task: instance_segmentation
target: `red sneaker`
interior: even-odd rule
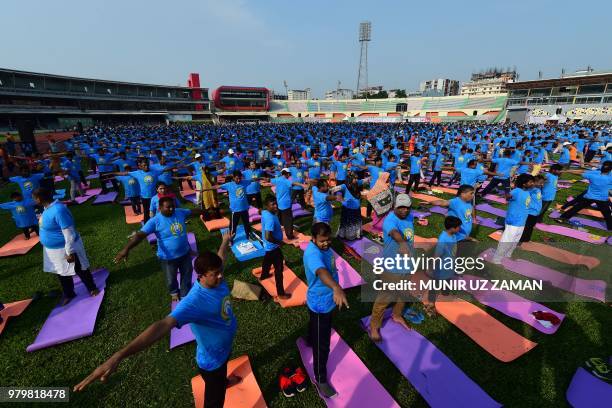
[[[295,384],[290,377],[293,374],[289,368],[285,368],[279,377],[279,386],[284,396],[289,398],[295,396],[296,388]]]
[[[302,368],[298,367],[295,371],[295,373],[290,377],[293,382],[294,382],[296,390],[301,393],[307,389],[308,380],[306,374]]]

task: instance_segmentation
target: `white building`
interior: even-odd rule
[[[451,96],[459,94],[459,81],[456,80],[439,78],[439,79],[428,80],[421,82],[420,87],[420,92],[425,96]]]
[[[353,99],[354,93],[355,92],[351,89],[337,89],[333,90],[327,91],[325,95],[325,99],[330,100],[338,100]]]
[[[307,88],[303,90],[288,90],[288,100],[310,100],[311,98],[311,88]]]
[[[507,92],[506,87],[506,83],[513,82],[519,78],[515,70],[502,71],[497,69],[479,73],[472,74],[471,81],[464,83],[461,88],[461,95],[464,96],[491,95],[504,94]]]

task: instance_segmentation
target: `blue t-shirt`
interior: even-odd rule
[[[333,209],[330,202],[331,201],[327,201],[328,193],[324,193],[317,190],[313,190],[314,214],[314,222],[324,222],[329,223],[333,215]]]
[[[199,367],[204,370],[209,371],[215,370],[227,361],[231,353],[233,342],[237,328],[237,321],[233,312],[231,304],[230,291],[224,280],[219,286],[212,288],[207,288],[196,282],[192,287],[187,296],[180,301],[170,316],[177,320],[177,328],[181,328],[184,324],[189,324],[197,344],[196,355],[196,360]]]
[[[248,186],[251,182],[246,180],[241,180],[239,184],[233,181],[223,184],[220,187],[228,192],[229,198],[229,207],[232,212],[247,211],[249,207],[248,200],[246,194],[246,190]]]
[[[507,225],[518,226],[524,226],[528,215],[528,211],[531,201],[531,197],[530,192],[519,188],[515,188],[510,192],[511,198],[508,203],[508,207],[505,221]]]
[[[276,185],[276,192],[277,202],[279,210],[285,210],[291,208],[291,191],[292,181],[283,176],[279,176],[271,180],[272,184]]]
[[[537,215],[541,212],[542,206],[542,193],[540,188],[535,187],[529,190],[531,199],[528,211],[528,215]]]
[[[340,182],[346,180],[348,165],[346,162],[342,162],[334,160],[333,163],[334,172],[336,173],[336,180]]]
[[[466,167],[456,170],[461,174],[460,183],[462,185],[469,185],[474,187],[476,183],[479,179],[484,173],[483,169]]]
[[[70,227],[74,227],[74,220],[70,212],[66,206],[56,200],[45,209],[39,219],[40,241],[43,246],[50,249],[57,249],[64,248],[65,244],[65,240],[63,235],[62,230]]]
[[[452,259],[456,258],[457,242],[458,238],[454,235],[449,235],[446,231],[442,231],[438,238],[438,241],[435,250],[435,256],[441,258],[441,263],[437,263],[434,272],[434,276],[438,279],[448,279],[455,275],[453,264],[454,266]]]
[[[410,174],[413,175],[420,174],[421,166],[421,158],[420,156],[416,156],[412,155],[414,156],[410,156]]]
[[[18,184],[24,198],[32,198],[32,192],[38,188],[40,184],[40,180],[45,177],[43,174],[35,173],[37,174],[32,174],[28,177],[16,176],[9,178],[10,181]]]
[[[140,189],[139,185],[138,180],[131,176],[118,176],[115,178],[121,182],[124,189],[126,199],[127,198],[131,198],[140,196]]]
[[[407,243],[408,247],[412,249],[414,242],[414,231],[413,216],[410,212],[405,219],[401,219],[392,212],[385,217],[383,224],[383,244],[384,242],[383,254],[385,257],[394,258],[399,250],[399,244],[392,238],[391,233],[394,230],[398,231]],[[405,274],[411,272],[411,268],[399,270],[388,270],[388,272]]]
[[[558,163],[564,165],[569,164],[570,160],[570,154],[569,149],[565,148],[563,148]]]
[[[445,158],[445,156],[441,154],[437,154],[435,157],[433,170],[436,171],[441,171]]]
[[[594,170],[583,173],[583,177],[589,181],[589,185],[586,193],[585,198],[593,200],[604,201],[608,201],[609,193],[612,188],[612,173],[602,174],[600,170]]]
[[[320,249],[311,241],[306,248],[304,252],[303,259],[308,288],[307,295],[307,304],[310,310],[316,313],[327,313],[331,311],[336,307],[333,298],[333,290],[322,282],[316,273],[317,270],[322,268],[327,270],[335,281],[338,282],[338,276],[336,268],[334,264],[333,253],[331,249],[324,251]]]
[[[507,179],[510,177],[512,168],[518,165],[518,161],[508,158],[503,157],[501,158],[494,159],[491,161],[497,165],[496,169],[496,173],[501,174],[500,176],[496,176],[500,179]]]
[[[243,171],[243,179],[248,182],[246,189],[246,194],[256,194],[260,192],[261,186],[258,180],[261,174],[261,170],[256,169],[254,170],[249,170]]]
[[[313,179],[317,179],[320,177],[321,171],[321,163],[319,160],[309,159],[307,163],[309,167],[308,170],[308,174],[309,178]]]
[[[360,202],[359,198],[354,197],[349,190],[346,185],[341,185],[341,190],[343,197],[342,205],[347,208],[350,209],[359,209],[360,207]]]
[[[303,184],[305,180],[305,172],[302,168],[290,167],[292,182],[302,183]],[[303,190],[303,186],[298,186],[294,185],[293,184],[292,189],[297,190]]]
[[[279,247],[279,245],[275,243],[271,242],[266,239],[266,231],[270,231],[273,237],[281,242],[283,237],[279,219],[277,215],[272,213],[267,210],[263,210],[261,218],[262,232],[262,238],[264,249],[268,252],[273,250]]]
[[[142,170],[135,171],[129,172],[129,175],[133,177],[137,180],[139,184],[140,194],[142,198],[148,199],[152,197],[157,194],[156,189],[158,178],[158,173],[154,171],[150,171],[146,172]]]
[[[383,169],[379,167],[375,166],[368,166],[368,171],[370,175],[370,188],[373,188],[377,181],[379,177],[380,173],[382,173]]]
[[[453,216],[461,220],[462,224],[460,231],[455,236],[456,240],[461,240],[466,238],[470,235],[473,225],[473,208],[471,203],[463,201],[460,197],[455,197],[449,201],[449,207],[448,216]]]
[[[112,161],[113,157],[113,155],[108,153],[101,155],[96,154],[91,156],[96,160],[96,161],[99,173],[100,172],[112,172],[114,169],[114,165]]]
[[[153,233],[156,235],[158,245],[157,256],[163,260],[171,260],[179,258],[187,254],[190,250],[185,222],[185,219],[191,214],[191,210],[185,209],[177,208],[172,216],[168,217],[164,216],[161,212],[148,220],[140,231],[148,235]]]
[[[23,228],[32,226],[37,225],[38,221],[35,213],[34,208],[36,205],[34,201],[30,199],[24,199],[21,201],[13,201],[5,203],[0,204],[0,208],[10,211],[11,215],[15,222],[17,228]]]
[[[546,180],[542,188],[542,201],[554,201],[557,191],[558,176],[551,173],[547,173],[546,176]]]
[[[158,195],[155,195],[155,196],[151,198],[149,209],[151,216],[153,216],[158,212],[159,206],[159,201],[160,199]],[[178,199],[174,198],[175,209],[180,207],[180,203]]]

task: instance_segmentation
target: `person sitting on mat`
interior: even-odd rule
[[[315,384],[321,395],[328,399],[337,395],[336,391],[328,381],[327,374],[327,363],[329,355],[332,324],[332,315],[336,305],[340,309],[344,306],[349,307],[345,293],[338,283],[338,275],[331,246],[331,229],[328,224],[320,222],[313,225],[311,231],[312,239],[304,251],[303,260],[308,287],[307,294],[307,303],[309,315],[308,335],[305,342],[313,349],[313,365]]]
[[[73,217],[65,204],[53,199],[53,191],[45,188],[39,188],[33,192],[33,197],[36,204],[44,208],[39,220],[40,242],[43,247],[43,271],[57,274],[62,287],[63,295],[62,305],[68,304],[76,295],[74,288],[73,275],[77,275],[85,285],[92,297],[100,294],[89,268],[90,266],[85,250],[82,238],[76,230]]]
[[[234,375],[227,377],[227,363],[232,351],[233,342],[237,329],[237,321],[232,309],[229,289],[223,278],[224,263],[231,235],[224,234],[220,248],[216,254],[206,250],[197,257],[194,263],[197,281],[187,295],[167,317],[152,324],[126,346],[113,355],[73,388],[75,392],[83,391],[86,387],[97,380],[104,382],[115,372],[122,361],[128,357],[146,349],[170,333],[173,328],[180,328],[188,323],[197,341],[196,360],[200,374],[206,385],[204,393],[204,407],[209,408],[224,408],[226,389],[240,383],[243,379]]]
[[[157,238],[157,254],[164,272],[169,292],[173,301],[177,301],[187,295],[192,284],[192,263],[191,250],[188,240],[188,235],[185,220],[192,215],[201,215],[202,211],[198,209],[184,209],[175,207],[175,199],[168,197],[164,197],[159,200],[159,212],[145,223],[141,230],[135,233],[127,244],[115,257],[116,263],[122,260],[127,260],[130,251],[141,242],[150,234],[155,234]],[[181,273],[180,292],[177,280],[177,272]]]
[[[494,255],[491,262],[495,264],[501,264],[503,258],[510,258],[519,242],[524,230],[531,201],[531,196],[529,190],[533,187],[534,181],[534,177],[529,174],[525,173],[518,176],[515,183],[515,187],[506,197],[508,204],[505,221],[505,227]]]
[[[39,236],[39,226],[35,211],[36,203],[31,199],[24,199],[23,195],[19,192],[14,192],[9,196],[13,201],[1,204],[0,205],[0,209],[9,210],[16,226],[16,227],[22,229],[25,239],[29,241],[31,232],[35,232]]]
[[[272,264],[274,267],[274,277],[276,286],[277,296],[280,299],[289,299],[291,295],[285,293],[283,281],[284,259],[283,254],[280,247],[283,245],[281,225],[277,215],[278,209],[275,196],[266,196],[265,203],[265,208],[261,215],[262,238],[265,254],[262,263],[262,272],[259,280],[270,278],[270,271]]]
[[[394,211],[389,213],[385,218],[383,225],[383,258],[395,258],[397,254],[412,256],[414,255],[414,231],[413,216],[410,212],[411,203],[411,199],[406,193],[396,195],[394,206]],[[405,306],[405,301],[397,295],[389,293],[384,291],[380,291],[377,296],[372,308],[370,324],[370,338],[375,342],[381,341],[380,329],[382,325],[384,313],[389,304],[395,301],[391,317],[392,321],[400,325],[409,330],[411,330],[404,318],[403,313]],[[410,269],[397,270],[394,268],[383,273],[382,278],[386,281],[396,281],[400,278],[411,273]]]

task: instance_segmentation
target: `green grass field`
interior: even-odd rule
[[[153,322],[169,314],[170,301],[155,253],[146,242],[131,252],[128,264],[114,265],[112,259],[138,226],[124,223],[123,208],[118,205],[94,206],[87,204],[71,207],[92,264],[107,267],[111,272],[93,336],[28,354],[25,349],[34,339],[58,299],[45,297],[31,305],[20,317],[12,319],[0,339],[0,386],[73,386],[113,353]],[[609,304],[590,302],[547,303],[551,308],[568,315],[555,335],[543,334],[520,322],[481,305],[490,314],[518,333],[538,343],[537,347],[511,363],[500,363],[455,327],[438,315],[415,328],[448,356],[493,398],[508,407],[567,407],[565,393],[576,367],[589,357],[610,355],[612,344],[608,336],[612,321]],[[125,361],[107,384],[95,384],[84,392],[70,395],[72,405],[83,407],[193,407],[190,380],[197,372],[194,356],[194,342],[169,352],[169,337],[149,349]],[[238,321],[238,331],[232,356],[248,355],[267,404],[274,407],[324,407],[313,387],[291,399],[284,398],[278,389],[277,374],[285,364],[301,364],[295,341],[306,331],[308,315],[305,307],[282,309],[272,301],[252,302],[234,300],[233,305]],[[351,308],[337,313],[333,326],[402,407],[424,407],[428,404],[360,328],[359,319],[371,313],[371,303],[361,301],[359,287],[347,291]],[[0,298],[4,303],[28,298],[36,291],[48,292],[60,288],[56,277],[42,272],[42,249],[38,246],[25,256],[0,259]],[[239,264],[230,254],[225,276],[230,287],[235,279],[255,283],[250,270],[259,265],[260,259]],[[220,242],[220,233],[207,233],[199,221],[192,220],[188,229],[196,234],[199,249],[216,250]],[[289,267],[305,281],[301,250],[285,245],[283,251]],[[0,216],[0,244],[4,244],[18,233],[8,213],[2,212]],[[441,230],[443,216],[431,215],[428,227],[417,226],[416,234],[427,237],[437,236]],[[591,271],[584,268],[574,268],[574,274],[591,279],[606,279],[610,272],[603,265]],[[533,253],[517,251],[517,256],[562,269],[563,266]],[[560,190],[558,201],[583,189],[585,185],[577,182],[571,189]],[[478,227],[476,238],[486,241],[491,229]],[[346,255],[338,241],[334,247],[359,270],[360,264]],[[0,191],[0,202],[5,202],[13,188],[4,186]],[[310,228],[311,217],[296,222],[305,232]],[[534,240],[539,242],[544,235],[536,230]],[[335,212],[333,228],[339,221],[339,211]]]

